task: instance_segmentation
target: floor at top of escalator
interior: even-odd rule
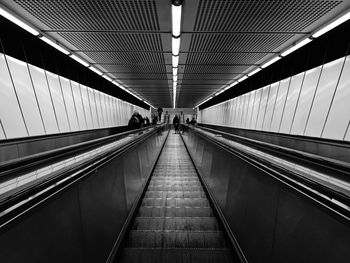
[[[216,262],[232,262],[233,260],[230,247],[220,226],[215,216],[199,180],[198,176],[182,141],[180,135],[170,133],[154,171],[140,208],[126,239],[126,243],[121,254],[120,262],[157,262],[161,263],[182,262],[198,262],[203,263]]]

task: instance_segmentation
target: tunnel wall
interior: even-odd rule
[[[94,89],[72,80],[4,54],[0,46],[0,75],[1,81],[0,112],[0,140],[15,138],[71,132],[127,125],[130,118],[135,110],[139,111],[143,117],[147,116],[150,117],[150,111],[141,107],[119,99],[100,91]]]
[[[145,183],[146,177],[150,172],[166,137],[166,132],[154,134],[151,138],[138,144],[121,155],[116,157],[87,176],[82,180],[57,194],[53,198],[49,198],[5,227],[0,228],[0,262],[8,263],[23,262],[105,262],[124,223],[139,191]]]
[[[350,257],[350,224],[341,220],[328,210],[320,205],[315,201],[283,183],[267,173],[235,155],[219,147],[213,143],[204,139],[190,129],[183,137],[196,166],[208,185],[225,217],[231,229],[249,262],[346,262]]]
[[[268,85],[200,111],[200,122],[204,124],[216,125],[273,132],[285,134],[300,135],[321,138],[350,141],[350,103],[350,93],[349,89],[350,77],[350,56],[346,56],[335,60]]]

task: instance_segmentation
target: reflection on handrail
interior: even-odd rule
[[[74,156],[66,159],[62,161],[56,162],[52,164],[31,172],[23,174],[15,178],[8,180],[4,182],[0,183],[0,199],[9,192],[38,180],[50,177],[53,173],[60,173],[71,168],[77,165],[90,160],[108,152],[113,151],[125,145],[131,141],[137,136],[146,132],[150,130],[148,129],[142,131],[142,133],[130,134],[123,138],[119,138],[115,141],[89,151]]]
[[[220,135],[215,134],[211,132],[206,131],[200,128],[193,127],[194,130],[222,143],[223,144],[240,151],[250,155],[253,155],[270,163],[277,167],[287,170],[289,170],[298,175],[324,186],[350,197],[350,183],[330,176],[326,174],[322,173],[292,162],[286,160],[272,155],[245,145],[226,138]],[[350,207],[332,198],[327,198],[332,202],[337,204],[341,204],[344,209],[350,210]]]

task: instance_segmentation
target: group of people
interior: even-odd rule
[[[129,130],[130,129],[138,129],[143,127],[150,126],[151,124],[149,118],[146,116],[144,119],[142,116],[138,111],[135,111],[131,117],[128,123]]]
[[[152,114],[152,124],[150,121],[148,117],[143,118],[141,114],[137,111],[135,111],[131,117],[128,123],[129,130],[130,129],[140,129],[140,128],[152,125],[156,125],[158,120],[158,117],[161,118],[161,116],[162,112],[158,111],[158,116]],[[182,111],[179,115],[175,115],[173,119],[173,123],[175,131],[175,133],[180,133],[180,129],[183,133],[184,131],[184,126],[181,125],[185,123],[184,117],[185,118],[183,113]],[[194,117],[193,117],[191,121],[187,117],[186,122],[187,124],[191,124],[195,125],[196,121]],[[165,123],[169,123],[169,120],[168,121]],[[169,115],[168,113],[165,115]],[[169,116],[167,116],[168,118],[169,119]]]

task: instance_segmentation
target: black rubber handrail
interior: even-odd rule
[[[239,142],[245,145],[248,145],[253,148],[275,156],[280,158],[284,158],[287,160],[291,160],[292,162],[300,164],[309,168],[326,174],[334,177],[340,179],[350,182],[350,163],[346,163],[341,161],[297,150],[273,144],[252,139],[237,135],[224,132],[209,128],[203,127],[196,127],[202,129],[211,133],[222,135],[224,137],[234,141]]]
[[[26,173],[31,171],[36,170],[51,164],[71,157],[76,155],[106,144],[117,139],[134,133],[138,133],[156,126],[150,126],[143,128],[120,133],[113,135],[76,144],[69,146],[62,147],[57,149],[44,152],[5,162],[0,164],[0,181],[5,181],[16,177],[25,172]]]
[[[48,179],[23,190],[4,200],[0,204],[0,211],[7,210],[7,213],[2,214],[0,217],[0,232],[5,230],[21,216],[30,211],[36,208],[44,202],[60,193],[69,187],[79,182],[104,165],[117,156],[122,154],[143,141],[148,139],[149,137],[158,132],[158,130],[163,129],[163,126],[156,126],[158,127],[121,147],[121,149],[109,151],[102,156],[99,156],[83,164],[64,172],[58,176],[48,178]],[[73,173],[74,177],[70,177]]]
[[[255,167],[256,167],[289,187],[291,187],[314,201],[316,204],[321,206],[331,212],[348,225],[350,225],[350,211],[343,206],[331,200],[337,200],[342,202],[349,207],[350,203],[350,198],[345,195],[316,182],[299,175],[287,169],[282,169],[271,163],[263,160],[262,158],[258,157],[253,154],[249,154],[238,149],[234,149],[230,146],[220,142],[212,138],[193,129],[196,134],[204,139],[213,143],[224,150],[244,160]]]

